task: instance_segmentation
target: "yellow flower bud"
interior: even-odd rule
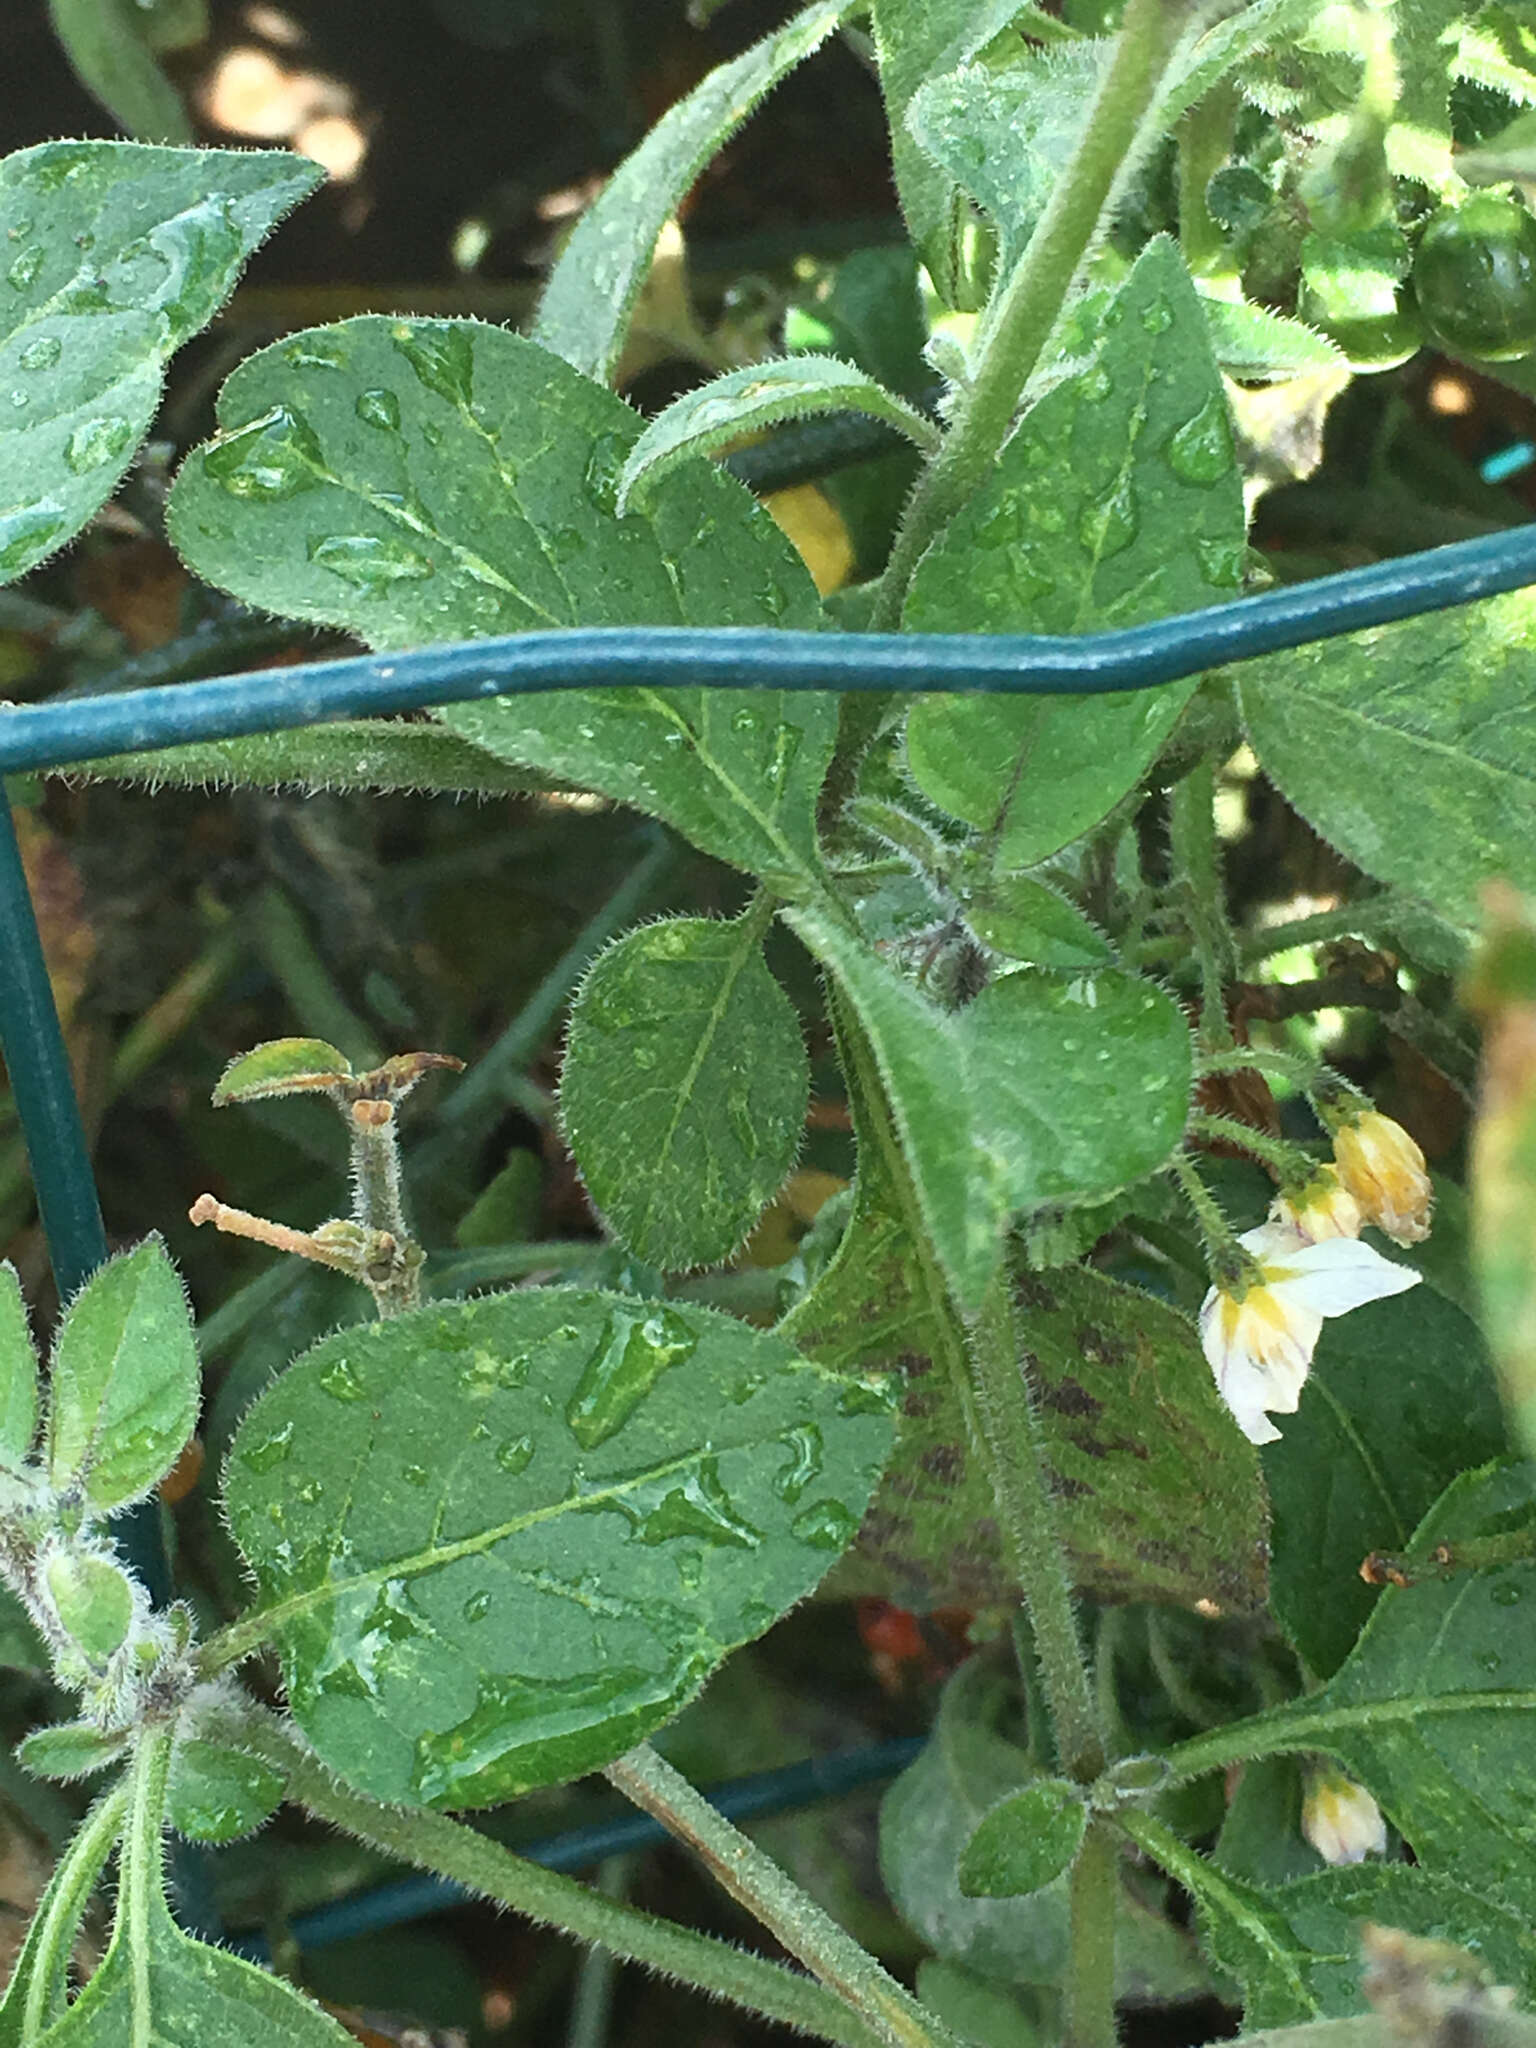
[[[1371,1109],[1360,1113],[1335,1131],[1334,1138],[1335,1161],[1342,1184],[1358,1205],[1364,1221],[1379,1228],[1396,1243],[1406,1246],[1420,1242],[1429,1234],[1434,1195],[1422,1151],[1406,1130],[1393,1120]]]
[[[1279,1194],[1271,1205],[1270,1216],[1273,1221],[1288,1225],[1307,1241],[1314,1243],[1337,1237],[1358,1237],[1364,1221],[1356,1198],[1342,1185],[1335,1167],[1324,1163],[1303,1187]]]
[[[1362,1862],[1367,1855],[1384,1855],[1387,1845],[1385,1820],[1372,1794],[1340,1772],[1325,1768],[1309,1774],[1300,1827],[1305,1838],[1330,1866]]]

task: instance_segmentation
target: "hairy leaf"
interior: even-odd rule
[[[253,1406],[232,1445],[226,1493],[232,1529],[257,1578],[266,1633],[279,1647],[294,1716],[325,1763],[378,1799],[449,1807],[494,1804],[532,1785],[559,1782],[600,1766],[671,1716],[730,1649],[755,1636],[814,1587],[854,1534],[892,1437],[882,1390],[805,1363],[780,1340],[703,1309],[557,1289],[437,1305],[322,1340]]]
[[[156,787],[299,787],[307,790],[370,789],[506,795],[548,787],[548,778],[515,768],[437,725],[380,719],[341,721],[298,730],[190,743],[166,749],[122,754],[62,767],[57,773],[92,780],[141,782]]]
[[[15,1269],[8,1263],[0,1263],[0,1465],[18,1466],[30,1452],[36,1432],[38,1411],[38,1362],[32,1341],[26,1305]]]
[[[629,408],[543,348],[502,330],[468,322],[363,318],[303,334],[247,359],[226,384],[219,404],[223,435],[190,456],[171,495],[170,522],[177,544],[199,573],[268,608],[346,627],[380,647],[581,624],[816,625],[821,613],[808,573],[767,514],[736,481],[714,468],[662,481],[641,516],[616,517],[616,479],[642,425]],[[596,790],[665,818],[707,850],[803,893],[815,868],[814,805],[835,735],[836,703],[830,697],[767,691],[665,691],[643,686],[503,698],[444,709],[441,722],[496,757]]]
[[[147,1493],[172,1465],[192,1432],[201,1391],[198,1358],[184,1289],[159,1237],[152,1237],[98,1269],[68,1305],[53,1352],[47,1442],[50,1484],[61,1491],[80,1487],[92,1510],[107,1513]]]
[[[939,431],[926,417],[854,365],[830,356],[806,353],[755,364],[725,374],[677,399],[648,424],[626,461],[619,480],[617,508],[622,515],[632,500],[642,501],[650,485],[685,461],[714,453],[742,437],[788,420],[828,412],[860,412],[888,423],[930,454],[938,444]]]
[[[967,1898],[1023,1896],[1043,1889],[1070,1867],[1082,1843],[1088,1814],[1080,1788],[1061,1780],[1041,1778],[1010,1794],[989,1809],[965,1843],[957,1863],[960,1890]]]
[[[49,0],[49,11],[55,31],[79,79],[125,130],[142,141],[186,146],[193,141],[192,127],[182,100],[155,59],[144,0]]]
[[[761,926],[749,917],[731,923],[682,917],[652,924],[615,942],[590,969],[573,1009],[559,1095],[568,1141],[596,1206],[627,1246],[663,1271],[718,1262],[738,1246],[792,1169],[802,1131],[810,1085],[797,1015],[762,960]]]
[[[908,630],[1073,633],[1195,609],[1231,596],[1239,571],[1245,524],[1225,397],[1210,350],[1202,309],[1174,244],[1161,238],[1148,246],[1103,317],[1102,338],[1092,365],[1054,388],[1024,418],[985,484],[919,564],[905,611]],[[908,768],[924,792],[946,810],[996,837],[996,857],[1007,866],[1032,866],[1096,824],[1139,780],[1164,744],[1195,685],[1189,682],[1086,699],[926,696],[908,713]]]
[[[708,162],[776,84],[822,44],[849,10],[849,0],[819,0],[737,58],[711,71],[694,90],[667,111],[625,161],[578,224],[549,279],[534,330],[535,339],[593,378],[606,382],[615,370],[657,238]]]
[[[0,162],[0,381],[12,396],[0,440],[0,584],[18,577],[70,539],[111,495],[154,417],[168,356],[207,322],[227,297],[253,248],[324,175],[315,164],[283,152],[191,151],[98,141],[46,143]]]
[[[1528,892],[1536,890],[1536,724],[1526,715],[1536,667],[1536,597],[1520,591],[1442,613],[1263,658],[1235,671],[1243,718],[1263,769],[1302,815],[1356,864],[1464,928],[1477,923],[1479,889],[1495,875]]]

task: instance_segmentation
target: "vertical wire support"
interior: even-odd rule
[[[0,1041],[27,1150],[35,1194],[61,1304],[69,1300],[109,1253],[86,1139],[9,802],[0,802]],[[172,1587],[154,1499],[116,1519],[112,1533],[158,1606],[170,1600]]]

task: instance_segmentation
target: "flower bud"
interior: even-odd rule
[[[1331,1767],[1323,1767],[1310,1774],[1303,1804],[1301,1826],[1304,1837],[1329,1865],[1361,1863],[1368,1855],[1384,1855],[1387,1846],[1386,1825],[1380,1809],[1370,1792]]]
[[[1404,1127],[1376,1111],[1368,1109],[1341,1125],[1334,1133],[1335,1161],[1341,1183],[1358,1205],[1364,1221],[1380,1229],[1395,1242],[1405,1246],[1421,1242],[1428,1235],[1433,1207],[1433,1192],[1422,1151]]]
[[[1288,1225],[1309,1243],[1315,1243],[1338,1237],[1357,1238],[1364,1223],[1358,1202],[1340,1180],[1336,1167],[1323,1163],[1304,1186],[1280,1193],[1270,1207],[1271,1220]]]

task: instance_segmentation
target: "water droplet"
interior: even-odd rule
[[[731,1386],[730,1397],[734,1405],[743,1406],[754,1397],[768,1381],[768,1374],[761,1371],[754,1371],[741,1376]]]
[[[757,730],[760,720],[758,711],[750,706],[745,706],[733,711],[730,721],[732,731],[739,734],[753,733]]]
[[[1491,1589],[1490,1598],[1493,1603],[1502,1607],[1509,1607],[1519,1603],[1523,1596],[1523,1586],[1516,1581],[1504,1581],[1497,1584]]]
[[[762,1533],[737,1513],[720,1479],[717,1460],[707,1456],[693,1469],[659,1482],[667,1490],[636,1521],[636,1533],[647,1546],[682,1537],[701,1540],[712,1546],[756,1550],[762,1543]],[[642,1504],[632,1492],[627,1499],[619,1498],[616,1503],[632,1513]]]
[[[73,430],[65,447],[65,462],[73,474],[80,475],[117,460],[133,443],[135,431],[131,423],[120,416],[107,416],[84,422]]]
[[[888,1373],[875,1378],[849,1378],[838,1398],[838,1413],[845,1417],[867,1414],[889,1415],[900,1405],[901,1379],[898,1373]]]
[[[526,1435],[506,1440],[495,1451],[496,1462],[502,1470],[514,1476],[521,1474],[531,1462],[535,1449],[534,1439]]]
[[[394,327],[391,338],[422,384],[447,402],[467,411],[471,405],[473,386],[473,347],[470,328],[461,323],[425,321]]]
[[[789,1461],[774,1479],[774,1490],[786,1504],[794,1505],[800,1499],[808,1484],[820,1474],[823,1457],[823,1440],[820,1430],[813,1422],[794,1426],[776,1441],[789,1453]]]
[[[460,1386],[466,1394],[477,1399],[487,1398],[497,1389],[502,1361],[493,1353],[484,1349],[477,1349],[474,1353],[471,1362],[462,1369],[459,1375]]]
[[[858,1527],[855,1517],[839,1502],[828,1499],[813,1504],[798,1515],[791,1524],[791,1534],[811,1547],[828,1551],[842,1552],[851,1541]]]
[[[1159,297],[1151,301],[1141,312],[1141,325],[1145,332],[1153,335],[1165,332],[1172,325],[1173,314],[1166,302]]]
[[[524,1387],[528,1380],[532,1361],[530,1353],[524,1352],[510,1357],[499,1359],[497,1365],[497,1384],[504,1390],[512,1391]]]
[[[8,575],[18,574],[48,552],[53,545],[65,535],[69,525],[60,507],[51,500],[13,512],[0,512],[0,574]]]
[[[1101,402],[1109,396],[1113,386],[1112,378],[1102,367],[1089,371],[1080,378],[1077,387],[1083,398],[1093,403]]]
[[[773,738],[773,750],[769,773],[775,788],[782,791],[802,742],[803,734],[799,727],[787,722],[777,725]]]
[[[284,352],[287,360],[295,368],[343,369],[348,363],[348,353],[345,342],[338,337],[318,331],[297,338]]]
[[[62,340],[56,335],[49,334],[40,336],[28,345],[20,354],[19,361],[23,369],[37,371],[51,369],[60,361],[62,353]]]
[[[390,536],[370,535],[324,535],[310,539],[307,550],[309,560],[362,591],[375,592],[397,582],[426,579],[434,574],[433,564],[412,548]]]
[[[265,1473],[288,1458],[294,1435],[294,1425],[291,1420],[269,1436],[241,1451],[241,1462],[256,1473]]]
[[[1496,1674],[1502,1667],[1502,1658],[1497,1652],[1490,1650],[1479,1655],[1477,1661],[1481,1669],[1490,1676]]]
[[[429,1471],[422,1465],[412,1463],[402,1468],[401,1477],[406,1484],[418,1489],[428,1486],[430,1479]]]
[[[44,261],[41,245],[35,245],[17,254],[6,271],[7,282],[17,291],[24,291],[35,282]]]
[[[567,1423],[582,1448],[592,1450],[618,1431],[646,1398],[666,1369],[692,1355],[698,1340],[685,1321],[672,1310],[658,1307],[647,1310],[615,1309],[608,1317],[599,1345],[587,1363],[565,1411]]]
[[[384,430],[393,431],[400,429],[401,411],[398,398],[392,390],[374,386],[361,392],[354,403],[357,417],[365,423]]]
[[[1079,534],[1084,549],[1101,561],[1124,550],[1135,539],[1139,526],[1139,516],[1129,476],[1121,478],[1113,495],[1097,504],[1085,507],[1079,523]]]
[[[464,1603],[461,1611],[464,1619],[472,1623],[476,1623],[486,1618],[492,1605],[492,1597],[489,1591],[482,1589],[471,1595]]]
[[[1195,542],[1196,556],[1206,581],[1217,588],[1241,588],[1245,553],[1244,544],[1212,540],[1201,538]]]
[[[295,1497],[304,1505],[313,1505],[321,1498],[324,1490],[322,1482],[314,1478],[303,1480],[294,1490]]]
[[[619,479],[633,438],[616,430],[601,434],[595,441],[583,474],[583,489],[589,500],[603,513],[613,515],[616,511]]]
[[[1230,428],[1224,398],[1214,393],[1195,415],[1171,437],[1166,450],[1169,465],[1182,480],[1201,486],[1213,484],[1232,472],[1234,457]]]
[[[434,421],[424,419],[418,423],[421,436],[424,442],[433,449],[440,447],[443,439],[443,429]]]
[[[344,1402],[355,1402],[364,1398],[365,1390],[357,1371],[345,1357],[339,1357],[331,1362],[319,1376],[319,1384],[331,1397]]]
[[[202,457],[205,472],[236,498],[272,501],[287,499],[321,482],[325,465],[317,439],[305,420],[280,405],[248,425],[209,444]]]

